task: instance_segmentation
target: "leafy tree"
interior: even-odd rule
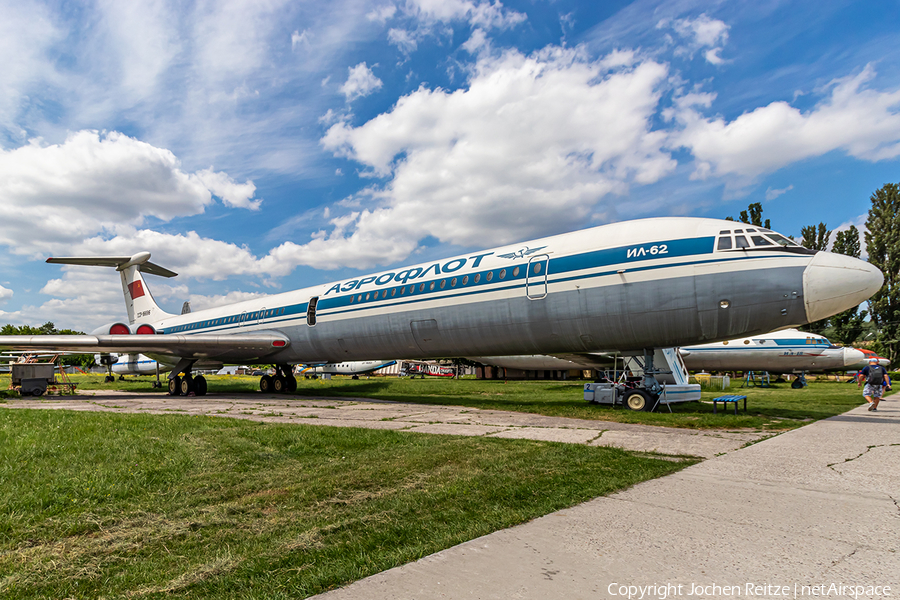
[[[758,202],[749,204],[747,211],[741,211],[740,216],[741,222],[754,225],[760,227],[765,227],[766,229],[770,229],[770,220],[766,219],[763,223],[762,216],[763,208],[761,203]]]
[[[746,211],[741,211],[740,216],[740,222],[770,229],[770,219],[766,219],[763,223],[762,216],[763,208],[761,203],[757,202],[758,203],[751,203]],[[726,220],[734,221],[734,217],[726,217]]]
[[[809,249],[816,250],[827,250],[828,245],[832,231],[827,229],[825,223],[820,222],[817,227],[813,225],[803,227],[801,231],[802,236],[801,245]]]
[[[870,197],[872,203],[866,223],[867,230],[865,237],[870,263],[879,268],[885,276],[884,286],[869,301],[869,309],[878,330],[877,343],[892,363],[896,361],[900,352],[900,297],[900,184],[889,183],[884,185]]]
[[[865,319],[867,311],[859,311],[858,307],[854,307],[830,318],[833,330],[831,337],[836,341],[849,346],[858,339],[865,329]],[[861,250],[859,239],[859,232],[855,226],[851,226],[848,230],[837,232],[832,250],[833,252],[859,258]]]

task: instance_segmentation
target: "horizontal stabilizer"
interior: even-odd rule
[[[98,266],[113,267],[120,271],[132,265],[137,265],[139,271],[165,277],[174,277],[178,274],[154,263],[149,262],[150,252],[142,252],[133,256],[103,257],[98,256],[90,257],[70,257],[48,258],[47,263],[65,264],[87,266]]]

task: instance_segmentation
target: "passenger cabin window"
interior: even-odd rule
[[[311,297],[308,304],[307,317],[307,323],[309,327],[315,326],[317,318],[316,315],[316,310],[318,299],[318,297]]]

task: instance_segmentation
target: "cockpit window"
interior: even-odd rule
[[[779,245],[786,247],[798,246],[796,243],[790,240],[779,234],[775,233],[769,233],[768,236],[772,241]]]
[[[732,230],[723,230],[719,232],[716,247],[717,251],[738,250],[751,250],[755,249],[766,250],[784,249],[793,253],[808,254],[813,254],[817,251],[805,249],[789,238],[765,228],[758,227]]]

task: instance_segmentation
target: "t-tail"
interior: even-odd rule
[[[151,293],[141,274],[148,273],[165,277],[174,277],[178,274],[148,261],[151,253],[144,251],[129,257],[74,257],[48,258],[46,262],[51,263],[91,266],[115,267],[120,273],[125,301],[130,325],[138,321],[145,322],[156,321],[172,315],[162,310],[153,298]]]

